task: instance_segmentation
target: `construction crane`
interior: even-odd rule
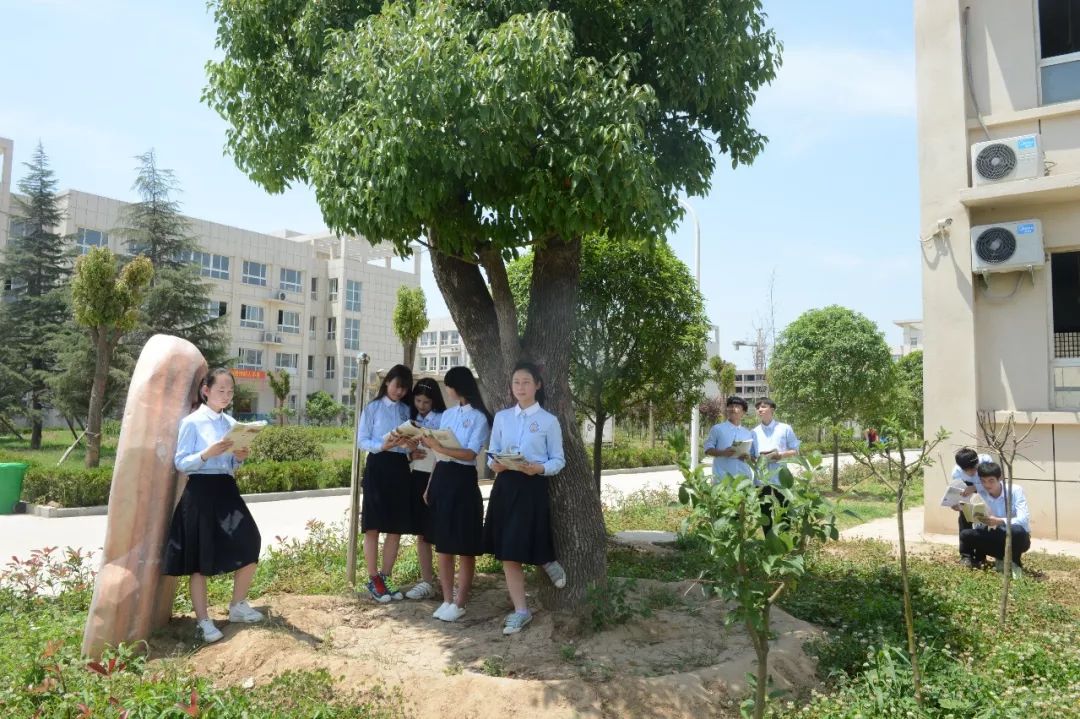
[[[757,329],[757,338],[755,341],[745,340],[736,340],[733,344],[736,351],[743,347],[752,347],[754,350],[754,370],[762,372],[766,369],[766,360],[767,344],[763,329]]]

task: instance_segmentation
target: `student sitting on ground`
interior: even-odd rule
[[[962,495],[966,498],[976,493],[982,487],[977,472],[977,468],[980,463],[993,462],[991,455],[977,453],[973,448],[963,447],[955,453],[955,465],[951,475],[952,480],[962,480],[967,485]],[[958,514],[958,535],[965,530],[972,528],[972,524],[968,522],[959,505],[954,507]],[[969,563],[961,549],[961,562],[965,564]]]
[[[986,504],[987,515],[982,523],[960,532],[960,551],[969,566],[978,567],[984,562],[987,555],[994,556],[997,569],[1002,570],[1006,540],[1006,500],[1007,492],[1002,481],[1002,471],[1000,466],[992,461],[978,464],[977,472],[982,485],[978,493]],[[1019,485],[1013,484],[1011,505],[1012,523],[1012,570],[1014,578],[1022,576],[1022,554],[1030,548],[1030,515],[1024,491]]]

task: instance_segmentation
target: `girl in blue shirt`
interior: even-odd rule
[[[235,470],[248,454],[247,450],[231,451],[232,443],[224,438],[236,421],[223,411],[233,400],[234,381],[228,369],[218,367],[202,380],[199,393],[202,404],[180,422],[174,461],[175,468],[189,477],[173,515],[165,551],[163,574],[173,576],[190,575],[190,592],[199,630],[205,642],[215,642],[224,636],[208,616],[207,576],[235,571],[232,600],[229,611],[229,622],[249,623],[261,621],[265,617],[247,604],[246,596],[254,576],[261,547],[261,534],[239,491],[234,476]]]
[[[515,367],[511,380],[511,392],[518,405],[499,412],[494,418],[489,451],[495,454],[520,453],[528,463],[522,471],[512,471],[494,459],[489,460],[489,465],[497,474],[490,497],[484,530],[485,548],[502,562],[508,588],[515,610],[504,620],[503,633],[508,635],[520,632],[531,620],[526,598],[523,564],[542,565],[557,589],[565,586],[567,576],[555,557],[551,531],[548,479],[565,467],[561,428],[557,418],[541,407],[544,400],[543,382],[538,367],[523,361]]]
[[[417,460],[427,459],[427,452],[424,448],[416,447],[410,452],[410,457],[413,461],[411,472],[412,482],[412,499],[414,530],[417,540],[417,553],[421,571],[421,581],[406,593],[406,598],[419,600],[435,597],[432,546],[426,539],[431,532],[429,508],[423,498],[432,472],[417,468]],[[447,409],[441,391],[435,379],[425,378],[418,381],[413,389],[413,404],[411,412],[411,419],[423,428],[438,429],[442,415]]]
[[[383,380],[375,398],[366,405],[361,415],[357,439],[357,446],[368,453],[363,473],[361,528],[364,534],[364,552],[369,578],[367,588],[373,599],[380,603],[403,599],[404,595],[393,585],[390,578],[397,558],[401,533],[414,533],[411,482],[408,456],[409,446],[407,438],[398,435],[395,430],[409,419],[411,401],[409,396],[412,385],[412,374],[409,368],[399,364],[392,367]],[[385,533],[381,571],[377,571],[379,533]]]
[[[474,376],[467,367],[460,366],[449,369],[443,380],[450,399],[459,403],[442,414],[440,429],[452,431],[461,448],[445,448],[434,437],[423,437],[422,442],[427,449],[450,459],[439,459],[432,473],[426,497],[431,509],[431,534],[426,538],[434,543],[439,565],[439,576],[444,602],[433,614],[434,618],[449,622],[456,621],[464,615],[475,571],[475,557],[484,553],[483,522],[483,504],[478,482],[476,459],[489,439],[491,415],[485,406]],[[456,595],[454,591],[454,569],[456,557],[460,558]]]

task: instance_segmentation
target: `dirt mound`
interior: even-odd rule
[[[465,617],[451,625],[431,618],[438,601],[407,601],[381,606],[362,598],[284,595],[265,597],[254,604],[271,616],[266,625],[223,625],[224,641],[198,649],[193,658],[193,670],[223,684],[263,683],[286,671],[324,668],[345,687],[366,687],[376,683],[401,691],[409,716],[431,716],[449,711],[460,717],[688,717],[737,715],[738,698],[745,694],[745,674],[753,669],[753,650],[741,626],[723,627],[724,604],[685,584],[669,584],[640,580],[627,596],[628,604],[651,607],[650,612],[611,629],[570,640],[558,635],[552,615],[541,610],[523,633],[509,637],[501,635],[501,622],[511,608],[501,578],[480,576]],[[818,633],[815,627],[774,609],[770,665],[776,685],[801,694],[817,684],[814,661],[801,650],[802,642]],[[191,616],[175,620],[151,642],[152,655],[162,656],[190,649],[195,620]]]

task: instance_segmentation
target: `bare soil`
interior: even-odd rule
[[[197,648],[191,656],[192,670],[222,685],[250,686],[267,682],[283,672],[325,668],[343,688],[362,689],[378,684],[402,696],[407,716],[449,715],[462,718],[541,717],[566,718],[738,716],[737,705],[746,692],[745,675],[754,669],[754,652],[742,626],[723,627],[725,608],[721,601],[704,597],[701,589],[687,582],[668,584],[639,579],[627,598],[636,607],[643,601],[653,608],[649,616],[636,616],[615,628],[566,637],[550,612],[538,611],[524,632],[508,637],[501,634],[502,619],[512,609],[501,577],[479,575],[465,616],[456,623],[444,623],[430,617],[440,601],[403,601],[381,606],[363,597],[282,595],[264,597],[252,604],[270,615],[262,625],[229,625],[222,607],[212,613],[226,636],[221,642]],[[802,642],[819,634],[815,627],[774,608],[770,668],[776,685],[802,696],[818,684],[814,660],[802,652]],[[178,617],[151,641],[151,655],[157,657],[188,653],[193,649],[194,617]]]

